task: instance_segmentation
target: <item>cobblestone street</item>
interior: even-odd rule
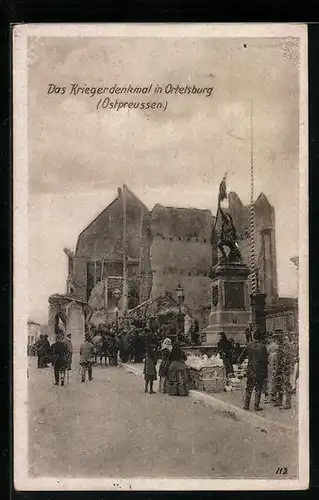
[[[298,462],[297,440],[294,431],[274,427],[267,430],[237,419],[235,415],[215,409],[204,402],[194,401],[191,397],[177,398],[162,394],[146,395],[143,390],[143,379],[126,371],[124,367],[95,367],[93,371],[94,380],[82,384],[77,377],[79,365],[74,361],[69,384],[64,387],[53,386],[53,368],[38,370],[36,366],[36,358],[29,358],[29,469],[32,477],[152,477],[263,478],[279,479],[275,472],[278,467],[288,468],[288,474],[282,477],[286,479],[296,477]]]

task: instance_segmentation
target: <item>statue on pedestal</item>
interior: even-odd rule
[[[212,281],[211,298],[211,311],[209,315],[208,324],[204,331],[205,337],[203,340],[204,345],[209,346],[217,346],[222,331],[229,339],[232,338],[241,345],[244,345],[246,337],[245,332],[252,320],[249,299],[249,290],[248,277],[251,272],[247,265],[243,261],[237,240],[237,232],[232,218],[227,208],[222,207],[222,201],[227,199],[226,184],[226,175],[220,184],[219,189],[218,207],[216,216],[214,232],[214,240],[217,239],[217,245],[219,253],[218,263],[212,267],[211,277]]]
[[[221,201],[227,199],[226,182],[226,174],[220,185],[219,191],[218,204],[218,208],[216,218],[217,221],[218,213],[220,213],[222,221],[220,234],[218,236],[218,247],[222,255],[222,256],[219,260],[220,263],[241,263],[242,259],[237,240],[237,233],[231,215],[221,208]],[[225,250],[225,247],[229,249],[228,256]]]

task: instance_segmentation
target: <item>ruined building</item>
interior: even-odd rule
[[[278,299],[277,288],[276,240],[275,237],[275,211],[264,194],[260,194],[254,204],[255,238],[255,263],[258,274],[259,285],[261,292],[267,294],[267,305],[271,306],[276,304]],[[250,235],[249,231],[250,205],[244,206],[236,193],[230,193],[228,197],[230,214],[231,214],[238,233],[238,241],[244,262],[250,267]]]
[[[105,306],[110,308],[114,307],[116,299],[114,295],[115,288],[122,291],[122,282],[124,261],[123,256],[123,206],[121,189],[119,189],[117,198],[84,229],[79,235],[74,256],[69,254],[69,272],[67,285],[70,293],[76,298],[91,302],[93,307],[98,308]],[[127,231],[126,260],[129,289],[129,300],[128,307],[133,308],[141,301],[146,300],[150,295],[152,279],[150,259],[150,246],[151,242],[150,223],[151,214],[147,207],[127,188],[126,193],[126,225]],[[107,290],[100,293],[102,285]],[[99,304],[97,300],[103,300],[104,304]]]
[[[214,219],[209,210],[204,210],[184,208],[164,207],[156,204],[151,213],[151,228],[152,240],[150,252],[153,277],[152,297],[155,298],[167,291],[172,293],[180,283],[184,291],[185,304],[190,308],[194,316],[198,319],[202,327],[210,311],[211,299],[211,283],[210,274],[213,260],[216,256],[216,248],[212,247],[212,238]]]
[[[124,222],[123,194],[120,188],[116,199],[79,234],[75,252],[65,249],[69,262],[67,285],[67,296],[76,300],[86,302],[95,310],[112,310],[116,305],[121,306],[116,295],[121,296],[123,283],[123,224],[126,223],[126,260],[128,280],[128,309],[132,308],[151,297],[156,298],[166,291],[173,292],[179,283],[184,290],[185,302],[198,320],[201,328],[206,326],[211,304],[211,269],[217,260],[215,219],[210,210],[201,210],[193,208],[179,208],[157,205],[150,211],[126,186],[126,217]],[[269,305],[277,301],[277,278],[274,209],[262,193],[255,202],[256,251],[258,272],[261,291],[267,294],[267,301]],[[245,263],[250,267],[249,206],[244,206],[235,193],[229,193],[229,209],[238,232],[239,244]]]

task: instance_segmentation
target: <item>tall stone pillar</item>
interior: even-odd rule
[[[73,346],[73,349],[75,353],[79,352],[80,346],[83,341],[85,328],[85,322],[84,313],[82,305],[76,302],[71,302],[68,306],[68,315],[66,329],[66,333],[71,334],[71,338]]]
[[[51,295],[48,300],[49,304],[48,324],[49,330],[49,339],[50,343],[55,342],[56,338],[56,328],[57,315],[61,315],[66,316],[66,304],[62,297],[58,295]]]

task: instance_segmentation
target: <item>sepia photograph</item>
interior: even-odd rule
[[[133,24],[40,24],[18,25],[13,28],[13,95],[14,347],[14,481],[16,490],[246,490],[307,489],[309,481],[308,318],[308,149],[307,27],[303,25],[197,24]]]

